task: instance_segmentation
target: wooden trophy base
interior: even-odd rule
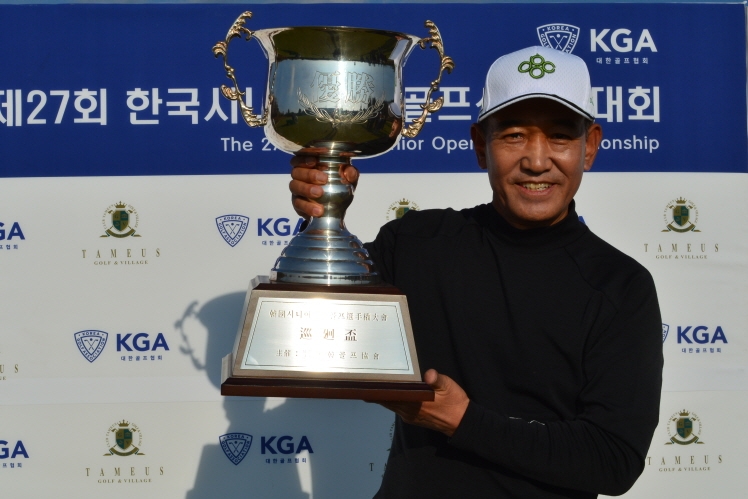
[[[304,398],[349,399],[363,400],[371,402],[394,401],[434,401],[434,392],[429,385],[424,382],[388,382],[297,378],[264,378],[230,377],[225,371],[222,378],[221,395],[228,396],[281,397]],[[224,366],[231,361],[232,355],[228,354],[223,361]]]
[[[247,293],[244,319],[240,327],[233,352],[223,358],[221,394],[231,396],[355,399],[375,402],[394,401],[434,401],[434,390],[421,380],[405,297],[397,288],[390,286],[333,286],[272,283],[256,277]]]

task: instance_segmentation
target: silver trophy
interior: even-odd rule
[[[353,198],[353,187],[342,180],[341,173],[353,158],[375,157],[392,149],[401,137],[416,137],[430,113],[440,110],[444,98],[432,99],[444,72],[451,72],[455,63],[445,55],[439,30],[431,21],[425,21],[430,35],[425,38],[389,31],[344,27],[287,27],[250,31],[245,25],[252,12],[243,12],[229,30],[225,40],[212,47],[215,57],[222,56],[227,76],[233,83],[233,88],[225,85],[220,89],[226,98],[238,101],[243,118],[250,127],[263,126],[268,140],[280,150],[297,155],[318,157],[318,169],[327,173],[329,180],[319,201],[324,207],[324,216],[312,218],[305,230],[293,238],[277,260],[268,279],[256,278],[248,292],[244,318],[233,353],[224,360],[224,394],[365,398],[371,400],[421,400],[434,397],[421,381],[405,298],[396,288],[380,285],[380,278],[362,242],[347,230],[343,218]],[[264,112],[259,116],[246,104],[233,67],[228,62],[229,41],[242,36],[259,41],[270,63]],[[441,62],[436,80],[431,81],[420,116],[404,127],[402,67],[414,46],[436,48]],[[374,311],[384,308],[390,324],[366,322],[363,317],[382,317]],[[288,311],[298,319],[280,325],[274,319]],[[345,324],[335,320],[335,313],[363,319]],[[333,346],[336,330],[345,334],[337,336],[342,344]],[[349,350],[354,341],[359,350]]]

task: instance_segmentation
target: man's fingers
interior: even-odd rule
[[[316,165],[317,161],[314,156],[301,156],[293,155],[290,162],[293,167],[297,167],[312,168]]]
[[[289,182],[289,189],[294,197],[303,197],[312,200],[320,197],[324,192],[322,186],[295,179]]]
[[[422,404],[421,402],[397,401],[386,401],[381,404],[393,411],[408,412],[417,412],[420,408]]]
[[[291,160],[292,170],[291,174],[293,179],[308,183],[319,185],[323,185],[327,183],[328,178],[326,173],[317,169],[317,158],[309,156],[293,156]],[[350,165],[345,166],[341,165],[341,173],[344,183],[349,183],[355,186],[359,178],[359,172],[354,166]]]
[[[440,375],[437,371],[433,369],[429,369],[424,375],[424,382],[428,384],[435,392],[445,392],[449,390],[450,384],[454,383],[452,379],[445,375]]]
[[[359,177],[359,171],[355,167],[351,166],[347,166],[343,171],[343,176],[347,182],[351,184],[355,187],[357,184]]]
[[[309,156],[298,156],[294,155],[291,159],[292,170],[291,172],[292,180],[289,184],[289,189],[292,194],[292,201],[295,211],[304,218],[315,217],[320,217],[324,215],[324,206],[314,201],[324,194],[323,186],[328,182],[328,174],[324,171],[317,170],[318,162],[317,157]],[[354,167],[349,165],[341,166],[343,182],[351,184],[355,187],[359,177],[359,171]]]
[[[294,155],[291,160],[292,169],[291,174],[292,178],[300,182],[318,185],[322,185],[326,184],[328,179],[327,174],[316,169],[317,163],[317,158],[310,156],[298,156]],[[304,195],[302,192],[293,192],[297,195]]]
[[[328,178],[326,173],[313,168],[303,167],[293,167],[291,174],[292,178],[300,182],[308,183],[318,185],[322,185],[326,184]]]
[[[379,402],[381,406],[399,415],[407,422],[412,422],[414,418],[418,415],[421,405],[419,402]]]
[[[430,388],[437,389],[436,383],[440,381],[439,379],[440,377],[437,371],[433,369],[428,369],[424,374],[423,381],[432,387]],[[441,385],[444,385],[444,380],[441,380]]]
[[[292,196],[292,203],[295,211],[301,216],[305,218],[312,217],[321,217],[324,213],[324,208],[319,204],[308,200],[304,197],[296,196]]]
[[[289,189],[292,194],[292,203],[295,210],[299,215],[307,219],[310,217],[321,217],[324,213],[324,208],[313,200],[322,196],[324,192],[321,186],[327,183],[328,178],[326,173],[316,169],[317,161],[316,157],[306,156],[298,156],[294,155],[291,160],[292,169],[291,174],[293,180],[289,184]]]

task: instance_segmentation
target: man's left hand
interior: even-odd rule
[[[424,381],[434,389],[435,395],[434,401],[420,402],[381,402],[380,404],[396,413],[407,423],[424,427],[441,432],[451,437],[459,425],[468,406],[469,399],[466,393],[456,382],[446,375],[439,374],[436,370],[430,369],[424,375]]]

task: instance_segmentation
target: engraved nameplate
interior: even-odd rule
[[[320,299],[259,297],[241,358],[240,369],[378,374],[414,374],[400,302],[394,301],[325,300]]]

